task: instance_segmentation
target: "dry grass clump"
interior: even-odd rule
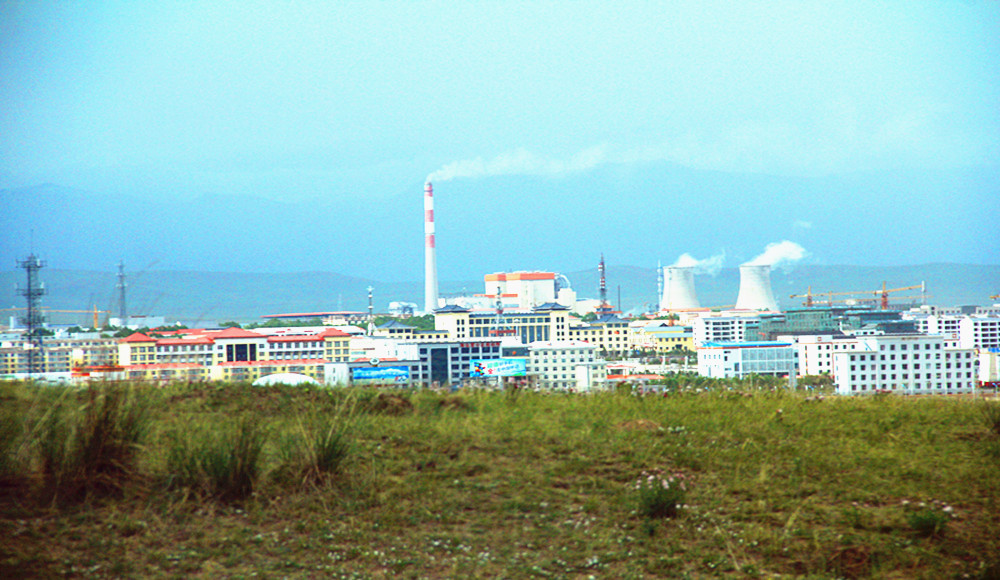
[[[169,444],[166,463],[168,488],[183,488],[218,499],[224,502],[244,500],[253,493],[262,471],[262,454],[269,432],[251,417],[242,417],[230,423],[204,425],[194,429],[172,432],[168,437]]]
[[[149,410],[143,398],[137,395],[134,389],[125,385],[110,384],[90,387],[82,391],[82,401],[65,400],[52,407],[32,428],[37,434],[37,451],[41,466],[42,488],[43,497],[56,501],[77,501],[90,497],[121,495],[125,487],[139,478],[138,459],[141,441],[149,427]]]

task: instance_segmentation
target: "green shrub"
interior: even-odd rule
[[[666,474],[661,470],[656,469],[648,471],[643,471],[633,485],[636,495],[638,515],[653,519],[676,517],[683,506],[686,495],[686,488],[684,482],[684,475],[679,473],[671,474]]]
[[[952,508],[940,502],[927,503],[923,502],[914,505],[904,501],[903,505],[905,517],[909,526],[921,537],[938,537],[943,535],[949,522],[952,518]]]

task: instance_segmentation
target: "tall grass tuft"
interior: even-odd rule
[[[304,484],[317,484],[327,481],[340,473],[342,465],[349,452],[349,445],[345,427],[342,422],[335,418],[324,417],[304,420],[300,417],[294,430],[283,438],[278,449],[280,464],[276,475],[278,479],[291,480]]]
[[[991,433],[996,436],[1000,436],[1000,405],[995,402],[984,401],[979,404],[980,411],[984,424]]]
[[[91,496],[120,495],[128,483],[135,480],[139,473],[137,464],[140,443],[147,431],[150,420],[147,405],[130,387],[112,384],[104,384],[87,387],[82,405],[75,407],[63,401],[48,411],[37,427],[40,432],[36,438],[46,499],[73,501],[84,499]]]
[[[267,430],[245,416],[232,424],[224,426],[220,430],[205,428],[173,433],[169,436],[167,456],[168,485],[175,488],[183,487],[204,493],[225,502],[245,499],[252,494],[261,474],[263,449],[268,435]]]
[[[24,423],[21,417],[10,407],[1,407],[0,412],[0,499],[9,495],[18,495],[26,486],[28,479],[27,474],[26,459],[22,452],[24,436]]]

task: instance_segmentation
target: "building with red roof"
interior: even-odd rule
[[[119,363],[123,368],[126,378],[135,379],[211,380],[251,380],[277,372],[298,372],[323,382],[326,364],[349,361],[351,335],[331,327],[310,333],[273,335],[235,327],[218,330],[199,329],[175,331],[164,337],[152,337],[137,332],[118,341]]]

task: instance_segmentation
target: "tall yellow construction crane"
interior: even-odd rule
[[[65,310],[57,309],[41,308],[42,313],[47,313],[51,312],[56,313],[84,313],[93,315],[93,324],[92,328],[96,329],[99,328],[99,314],[105,314],[110,315],[111,311],[105,310],[98,310],[96,305],[90,310]],[[0,311],[16,311],[25,310],[27,309],[22,307],[20,308],[1,309]]]
[[[925,296],[926,287],[924,283],[917,285],[888,289],[884,281],[881,290],[856,291],[826,292],[817,296],[828,296],[828,301],[831,305],[834,303],[833,296],[853,295],[857,296],[872,295],[874,299],[878,299],[882,310],[888,309],[889,303],[889,294],[895,292],[918,289],[921,289],[921,297]],[[813,299],[816,295],[811,292],[811,285],[804,294],[794,294],[789,297],[794,298],[805,298],[804,306],[811,307],[814,301]]]

